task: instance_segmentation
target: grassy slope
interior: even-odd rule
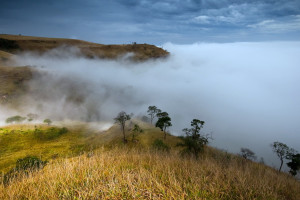
[[[9,100],[2,97],[5,95],[7,99],[8,98],[18,94],[26,89],[25,82],[31,79],[33,75],[33,74],[32,70],[28,67],[8,67],[0,66],[0,103],[3,103]]]
[[[12,41],[18,45],[18,48],[6,49],[5,51],[9,53],[16,53],[26,51],[33,51],[41,53],[63,45],[72,46],[78,47],[84,55],[91,58],[94,57],[113,59],[115,59],[125,54],[130,52],[134,53],[133,60],[142,61],[153,58],[160,58],[168,56],[169,53],[166,51],[153,45],[145,44],[137,44],[115,45],[105,45],[79,40],[72,39],[54,38],[34,37],[30,36],[26,36],[10,35],[0,34],[0,38]]]
[[[89,127],[86,123],[80,123],[77,125],[67,126],[69,132],[62,135],[56,138],[47,140],[41,140],[34,135],[35,128],[45,131],[50,129],[55,126],[49,126],[41,124],[37,125],[11,125],[0,128],[0,172],[2,171],[6,172],[13,167],[17,159],[30,155],[41,157],[43,159],[50,159],[56,157],[62,157],[76,155],[84,151],[89,151],[104,145],[108,147],[118,145],[122,146],[122,137],[119,126],[113,126],[108,130],[101,133],[98,131]],[[138,135],[137,138],[140,142],[136,145],[140,147],[149,147],[156,138],[162,138],[163,136],[162,132],[158,129],[151,126],[147,125],[144,133]],[[179,140],[175,136],[170,136],[168,140],[171,146],[175,146]],[[129,145],[131,145],[131,137],[130,128],[128,127],[127,132],[129,141]],[[138,122],[139,124],[143,124],[142,122]]]
[[[284,199],[293,200],[300,199],[300,183],[285,173],[279,173],[275,170],[264,165],[245,160],[239,157],[208,147],[202,155],[199,160],[183,158],[178,153],[178,149],[174,147],[178,141],[178,137],[168,136],[165,142],[172,148],[170,153],[154,151],[148,148],[156,138],[163,138],[163,133],[149,124],[136,121],[146,131],[137,137],[138,142],[130,142],[132,136],[128,135],[129,143],[124,146],[122,142],[122,135],[118,126],[114,126],[100,135],[96,130],[90,129],[83,123],[72,127],[68,127],[70,131],[58,138],[47,141],[37,141],[28,130],[32,130],[34,126],[16,125],[5,127],[0,134],[0,148],[5,150],[0,157],[2,165],[6,159],[11,161],[29,154],[40,156],[44,159],[49,158],[50,162],[44,169],[14,182],[6,187],[0,184],[0,199],[134,199]],[[64,158],[70,155],[76,155],[82,150],[88,150],[84,154],[76,157]],[[48,129],[48,126],[41,126],[40,129]],[[103,145],[105,148],[95,148]],[[126,131],[129,133],[130,124]],[[58,158],[52,159],[53,155]],[[12,134],[11,130],[15,130]]]

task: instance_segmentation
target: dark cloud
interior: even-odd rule
[[[109,1],[98,0],[84,1],[77,0],[45,1],[36,0],[28,2],[24,0],[16,1],[15,0],[2,2],[0,9],[0,33],[6,33],[32,35],[42,35],[52,37],[71,37],[105,43],[125,43],[134,41],[160,44],[169,41],[183,43],[189,43],[199,41],[238,41],[263,40],[266,38],[270,38],[279,40],[284,39],[289,39],[296,40],[300,39],[299,28],[289,28],[290,26],[286,26],[284,32],[275,30],[278,25],[280,31],[283,23],[292,24],[297,27],[300,27],[300,23],[297,19],[297,15],[300,15],[300,0],[294,0],[287,1],[279,0],[252,0],[163,0],[159,1],[149,0],[133,0],[125,1],[121,0]],[[272,29],[262,27],[267,20],[273,20]]]

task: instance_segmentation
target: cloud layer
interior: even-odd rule
[[[272,154],[269,144],[277,140],[283,142],[296,149],[300,147],[300,128],[299,124],[300,114],[300,70],[299,66],[300,42],[262,42],[260,43],[227,43],[223,44],[203,43],[188,45],[177,45],[169,43],[162,46],[171,52],[171,56],[165,60],[150,61],[143,63],[132,63],[122,59],[118,61],[92,60],[76,57],[71,53],[59,50],[55,50],[42,56],[37,56],[30,54],[21,55],[17,57],[19,64],[35,66],[47,74],[40,76],[30,83],[32,91],[26,98],[23,109],[25,113],[34,112],[43,113],[44,117],[50,117],[57,120],[67,119],[97,121],[111,121],[121,110],[138,115],[145,115],[148,105],[155,105],[164,111],[169,112],[174,126],[169,130],[174,134],[178,135],[182,134],[181,129],[188,127],[191,120],[197,118],[206,122],[204,132],[208,133],[212,132],[215,139],[211,145],[237,153],[241,147],[251,148],[258,156],[264,156],[267,162],[276,164],[276,159]],[[61,55],[58,58],[52,55]],[[77,52],[73,50],[69,52]]]

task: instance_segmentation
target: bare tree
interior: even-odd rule
[[[123,135],[123,142],[125,143],[127,142],[125,134],[125,125],[126,121],[131,119],[130,114],[129,116],[126,112],[122,111],[122,113],[121,111],[115,119],[114,117],[115,123],[116,123],[120,125]]]
[[[149,116],[150,114],[150,119],[152,125],[153,120],[157,115],[158,113],[162,113],[160,112],[162,111],[155,106],[149,106],[148,109],[147,113],[148,113]]]

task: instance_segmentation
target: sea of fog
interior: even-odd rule
[[[202,133],[211,133],[214,139],[211,145],[237,154],[242,146],[255,152],[258,158],[263,157],[270,166],[278,166],[279,162],[272,152],[270,144],[275,141],[280,141],[295,149],[300,151],[300,42],[259,42],[257,43],[226,43],[222,44],[208,43],[200,43],[189,45],[163,44],[163,48],[170,52],[170,57],[166,59],[149,61],[142,63],[133,63],[121,58],[116,61],[89,59],[74,56],[78,49],[57,49],[40,56],[28,53],[16,56],[17,65],[31,65],[49,74],[35,79],[29,85],[36,94],[25,97],[23,109],[16,111],[0,109],[0,119],[4,120],[7,114],[36,112],[41,113],[45,117],[50,117],[57,120],[74,119],[74,120],[111,121],[121,110],[137,115],[146,115],[148,105],[154,105],[170,114],[173,126],[169,130],[172,134],[181,135],[182,129],[189,126],[192,119],[197,118],[206,122]],[[71,104],[69,100],[71,95],[79,96],[79,101]]]

